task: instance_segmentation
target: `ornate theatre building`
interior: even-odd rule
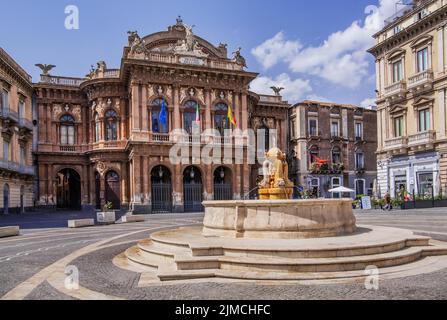
[[[191,149],[195,143],[202,148],[211,141],[223,148],[234,141],[230,138],[220,136],[202,137],[197,141],[190,136],[199,116],[201,130],[214,129],[221,133],[225,129],[277,129],[277,146],[286,151],[287,142],[287,112],[289,105],[278,95],[262,96],[250,91],[250,82],[257,77],[257,73],[248,72],[239,48],[229,59],[225,43],[216,47],[198,36],[179,18],[176,24],[163,31],[142,38],[135,32],[130,32],[119,69],[108,69],[105,62],[99,62],[84,79],[53,76],[48,73],[53,66],[42,65],[41,81],[34,85],[37,98],[38,120],[38,147],[35,154],[38,166],[38,193],[36,197],[40,205],[64,208],[100,207],[109,202],[117,209],[130,210],[141,213],[162,212],[184,212],[201,210],[201,200],[244,198],[255,187],[258,176],[258,165],[250,165],[244,160],[243,164],[215,162],[209,165],[190,157],[189,163],[173,164],[170,160],[170,150],[178,139],[172,133],[174,129],[184,129],[182,140]],[[247,139],[236,147],[247,153]],[[228,110],[234,114],[234,124],[228,118]],[[164,121],[160,121],[162,111]]]

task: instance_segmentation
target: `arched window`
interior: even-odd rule
[[[63,145],[75,145],[75,122],[74,118],[70,115],[65,115],[60,118],[60,143]]]
[[[117,128],[118,118],[117,114],[114,110],[110,110],[106,112],[104,120],[105,122],[105,140],[108,141],[113,141],[117,140]]]
[[[99,142],[100,138],[100,123],[99,116],[96,112],[94,120],[95,122],[95,142]]]
[[[338,164],[342,163],[341,151],[339,147],[334,147],[332,151],[332,163],[334,164]]]
[[[230,123],[228,117],[228,106],[224,103],[220,103],[214,106],[214,127],[221,135],[225,135],[224,134],[225,129],[230,129]]]
[[[158,98],[153,101],[152,106],[152,113],[151,111],[152,116],[151,121],[152,119],[152,132],[155,133],[161,133],[165,134],[169,133],[169,113],[167,109],[168,105],[166,101],[162,98]],[[164,113],[165,111],[165,119],[161,116],[163,116],[162,111],[163,111],[163,107],[165,108]],[[164,119],[165,123],[163,123]]]
[[[268,152],[270,149],[270,130],[267,124],[267,120],[265,119],[263,119],[263,123],[261,127],[258,129],[262,131],[260,134],[264,134],[264,146],[266,151]]]
[[[196,121],[201,119],[196,119],[197,117],[197,112],[198,104],[196,101],[190,100],[184,104],[184,115],[183,113],[184,121],[184,130],[190,134],[194,133],[193,132],[193,126],[196,122]]]

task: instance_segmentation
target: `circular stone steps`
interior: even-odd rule
[[[148,268],[148,273],[157,270],[157,277],[162,281],[182,280],[215,277],[241,279],[241,274],[245,275],[250,274],[254,279],[285,278],[304,278],[303,273],[317,279],[331,278],[336,272],[363,272],[368,267],[387,268],[409,264],[431,255],[447,254],[447,247],[429,245],[430,237],[414,236],[411,231],[385,227],[361,226],[356,234],[346,236],[326,238],[293,240],[279,239],[234,239],[202,236],[201,229],[191,227],[159,232],[152,235],[150,239],[144,241],[124,252],[127,259],[133,263]]]

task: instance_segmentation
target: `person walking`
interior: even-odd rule
[[[391,197],[389,192],[387,192],[385,196],[385,204],[386,202],[385,210],[391,211],[392,209],[391,201]]]

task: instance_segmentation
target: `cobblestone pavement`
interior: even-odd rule
[[[117,246],[108,246],[75,259],[71,264],[77,266],[80,271],[80,286],[98,292],[126,299],[243,299],[447,299],[447,269],[433,273],[405,278],[380,281],[379,291],[367,291],[362,284],[343,284],[306,286],[302,285],[280,285],[220,283],[213,282],[205,283],[165,285],[160,287],[138,288],[139,275],[116,267],[112,263],[112,258],[140,240],[149,237],[147,229],[173,227],[198,223],[202,218],[201,214],[148,216],[146,222],[134,224],[109,226],[72,230],[51,226],[55,221],[59,224],[82,213],[68,213],[39,214],[32,217],[33,223],[27,223],[28,227],[20,237],[0,239],[0,297],[43,269],[73,252],[96,242],[132,232],[137,232],[131,236],[113,241]],[[379,211],[356,212],[358,223],[376,225],[398,227],[413,230],[418,234],[427,235],[442,241],[447,241],[447,208],[387,212]],[[71,299],[59,292],[46,282],[41,282],[25,299]],[[0,217],[0,226],[14,221],[9,217]],[[25,223],[29,221],[29,215],[15,219],[26,219]],[[124,240],[133,242],[121,244]]]

